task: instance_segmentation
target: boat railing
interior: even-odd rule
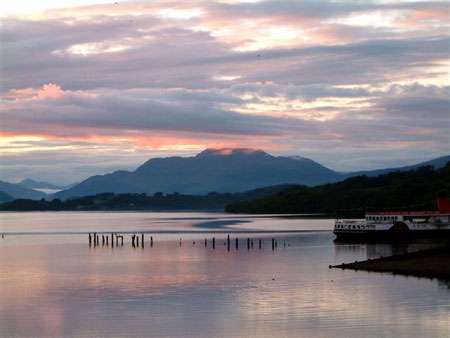
[[[364,225],[365,223],[366,222],[362,219],[336,219],[335,222],[335,226],[340,225],[345,225],[349,226],[356,225]]]
[[[362,219],[337,219],[336,218],[335,223],[341,224],[343,223],[347,224],[351,224],[355,223],[354,224],[362,223],[365,221]]]

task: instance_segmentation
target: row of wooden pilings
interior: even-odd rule
[[[89,239],[89,246],[109,246],[111,243],[111,247],[124,245],[124,235],[116,233],[106,234],[101,234],[95,233],[88,233]],[[145,240],[144,235],[142,232],[140,235],[136,234],[131,234],[131,243],[133,247],[145,247]],[[226,240],[223,245],[227,247],[227,251],[231,251],[232,240],[228,234]],[[250,238],[247,238],[246,242],[248,251],[249,250],[254,248],[254,240]],[[277,239],[271,237],[271,246],[272,250],[277,249],[278,245]],[[234,240],[234,246],[235,250],[239,250],[240,241],[237,236]],[[216,249],[216,238],[212,236],[211,243],[212,249]],[[258,238],[258,249],[262,250],[263,246],[263,240]],[[153,236],[150,236],[150,240],[149,242],[151,248],[154,244]],[[204,238],[204,244],[205,248],[208,247],[208,239]],[[179,241],[179,245],[182,246],[182,240],[180,237]],[[195,240],[191,244],[196,245]],[[284,240],[284,246],[286,246],[286,242]]]

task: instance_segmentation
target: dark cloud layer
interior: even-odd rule
[[[4,178],[17,179],[37,173],[42,176],[40,156],[53,154],[70,181],[114,167],[131,167],[141,160],[140,154],[191,154],[205,146],[223,145],[264,147],[275,153],[310,156],[337,169],[361,169],[422,159],[449,153],[450,90],[448,78],[450,64],[449,1],[412,2],[394,1],[291,1],[287,0],[233,3],[205,1],[167,2],[122,2],[118,5],[100,5],[80,8],[51,10],[35,17],[13,16],[2,18],[0,77],[0,103],[1,125],[5,140],[0,149],[9,160],[2,160]],[[105,164],[91,165],[91,160],[100,156]],[[80,163],[86,163],[78,175],[68,173],[80,167]],[[105,154],[109,151],[115,154],[112,159]]]

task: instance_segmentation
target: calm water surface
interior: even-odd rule
[[[440,281],[382,274],[329,269],[327,265],[419,249],[420,244],[395,247],[389,245],[335,244],[331,231],[333,220],[243,216],[210,213],[4,213],[0,214],[0,232],[7,234],[0,241],[0,336],[91,337],[107,336],[130,337],[362,337],[450,337],[450,292],[448,284]],[[88,231],[154,232],[155,245],[150,247],[148,234],[145,248],[132,248],[129,235],[125,234],[123,247],[88,247]],[[239,250],[227,250],[223,240],[228,233],[233,238],[240,237]],[[217,237],[215,251],[211,247],[211,240],[205,249],[203,239]],[[247,250],[246,241],[247,237],[254,238],[254,249]],[[277,237],[278,249],[272,252],[271,237]],[[259,251],[257,241],[263,239],[263,248]],[[269,234],[268,231],[297,231]]]

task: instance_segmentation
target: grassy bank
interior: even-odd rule
[[[397,255],[363,261],[332,266],[332,268],[336,268],[368,271],[381,272],[387,272],[404,275],[409,275],[419,277],[436,278],[450,280],[450,245],[447,246],[426,250],[400,255]]]

